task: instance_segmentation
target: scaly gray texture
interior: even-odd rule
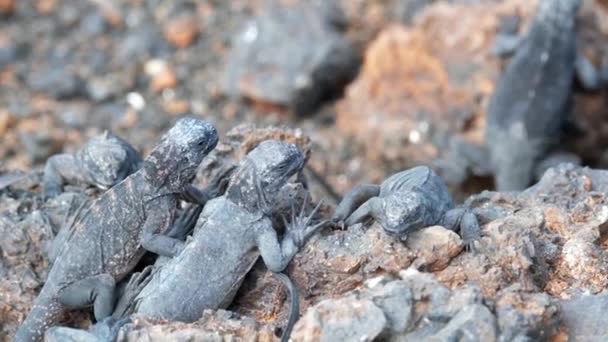
[[[65,310],[93,305],[95,317],[98,321],[111,314],[115,304],[115,284],[127,275],[147,250],[161,255],[172,256],[183,248],[183,242],[164,235],[172,224],[182,189],[194,177],[196,169],[203,159],[218,143],[217,130],[207,122],[190,118],[183,118],[166,134],[144,162],[139,170],[103,194],[76,217],[50,271],[47,279],[29,314],[15,336],[14,341],[40,341],[45,331],[59,319]]]
[[[209,201],[198,219],[192,238],[181,253],[157,268],[135,299],[135,312],[157,318],[190,322],[199,319],[205,309],[225,308],[231,303],[245,276],[260,256],[270,271],[277,273],[283,271],[308,238],[317,231],[321,224],[308,225],[315,211],[306,218],[302,209],[299,217],[293,218],[283,239],[279,240],[271,222],[271,217],[277,194],[291,176],[301,170],[304,164],[304,156],[297,146],[280,141],[269,140],[263,142],[248,154],[231,178],[225,195]]]
[[[497,189],[501,191],[525,189],[531,182],[536,162],[545,155],[549,148],[559,140],[560,134],[570,107],[577,55],[576,44],[576,15],[580,6],[580,0],[542,0],[539,4],[532,26],[500,80],[490,100],[487,112],[486,140],[490,154],[490,159]]]
[[[480,237],[480,229],[477,219],[473,213],[464,208],[454,208],[454,203],[444,182],[433,170],[426,166],[419,166],[395,174],[385,180],[381,185],[367,184],[357,186],[350,192],[346,194],[336,209],[332,219],[334,223],[342,223],[349,226],[359,223],[370,217],[376,220],[388,234],[401,238],[414,231],[430,226],[439,224],[449,229],[459,230],[467,249],[472,249],[474,241]]]
[[[69,154],[58,154],[50,157],[47,161],[44,172],[43,181],[44,191],[47,196],[56,196],[62,191],[64,182],[71,183],[77,182],[96,186],[104,190],[108,189],[121,181],[139,168],[141,161],[141,157],[129,143],[117,136],[107,132],[92,138],[73,155]]]
[[[496,88],[489,101],[486,115],[485,148],[454,138],[450,146],[450,161],[441,167],[448,170],[443,174],[450,183],[463,183],[468,168],[473,174],[480,175],[494,175],[496,190],[501,191],[523,190],[528,187],[534,179],[548,168],[563,162],[580,162],[580,158],[556,149],[564,128],[573,122],[571,116],[573,82],[576,77],[583,87],[591,90],[600,88],[605,82],[588,59],[578,52],[576,45],[577,15],[581,0],[541,0],[529,31],[523,39],[511,36],[514,30],[511,24],[497,38],[497,51],[503,54],[515,49],[515,55],[497,84]]]

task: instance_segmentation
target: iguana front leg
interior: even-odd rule
[[[298,217],[292,211],[292,218],[291,222],[284,222],[287,229],[286,233],[281,242],[279,242],[276,232],[271,225],[266,225],[261,228],[257,238],[257,245],[263,260],[268,269],[273,272],[280,272],[284,270],[295,255],[310,237],[314,234],[321,228],[327,225],[328,222],[324,221],[313,225],[310,225],[312,219],[319,209],[322,203],[321,201],[308,216],[305,216],[303,207]]]
[[[281,342],[287,342],[299,315],[299,305],[297,291],[294,284],[288,276],[282,272],[287,266],[294,256],[311,236],[328,223],[327,221],[321,222],[314,225],[309,225],[312,219],[318,211],[322,203],[321,200],[308,216],[305,216],[306,198],[303,203],[300,213],[296,218],[295,214],[295,210],[292,206],[292,215],[290,223],[283,217],[284,224],[288,231],[280,244],[277,238],[276,233],[272,227],[266,227],[258,237],[258,247],[263,260],[267,267],[287,288],[290,294],[291,305],[288,322],[281,336]]]
[[[359,211],[358,209],[371,198],[379,195],[380,191],[380,185],[372,184],[362,184],[354,187],[351,191],[347,193],[337,207],[331,219],[332,224],[343,224],[346,219],[356,210]],[[347,227],[350,224],[346,224]]]
[[[77,181],[87,181],[85,172],[79,167],[77,162],[73,155],[67,154],[59,154],[49,157],[46,163],[43,176],[43,187],[45,196],[50,197],[58,196],[63,190],[64,180]]]
[[[224,194],[228,185],[230,178],[236,169],[236,165],[229,165],[231,166],[224,167],[218,172],[210,182],[208,186],[202,189],[199,189],[190,184],[186,185],[182,194],[182,198],[187,201],[192,203],[196,203],[204,206],[206,202],[212,199],[220,196]]]
[[[173,238],[180,240],[185,240],[195,227],[198,219],[203,209],[203,205],[195,204],[191,204],[187,209],[183,210],[179,216],[175,221],[170,231],[166,234],[168,237]]]
[[[481,235],[479,223],[476,217],[469,209],[463,208],[456,208],[446,212],[446,213],[441,223],[445,228],[455,231],[459,231],[461,237],[465,245],[465,250],[470,251],[475,251],[474,241],[478,241]]]
[[[147,251],[166,257],[172,257],[180,253],[183,249],[185,245],[184,239],[179,239],[166,235],[171,232],[176,209],[176,199],[171,196],[164,196],[155,199],[146,204],[146,208],[147,216],[142,228],[141,245]]]
[[[382,222],[381,207],[382,199],[378,197],[372,197],[360,206],[347,218],[345,222],[345,226],[348,227],[358,223],[363,223],[367,219],[371,217],[378,219],[379,218]],[[383,223],[379,222],[381,224]]]

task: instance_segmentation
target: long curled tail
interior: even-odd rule
[[[41,292],[34,302],[34,303],[30,312],[18,330],[12,341],[15,342],[35,342],[42,341],[45,333],[48,328],[57,323],[64,312],[64,308],[57,300],[53,298],[51,289],[45,289],[44,286]]]
[[[296,287],[289,277],[283,273],[273,273],[287,288],[289,292],[291,304],[290,305],[290,311],[287,324],[282,333],[280,342],[288,342],[292,331],[295,324],[299,317],[299,301]]]

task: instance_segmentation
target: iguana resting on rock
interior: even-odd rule
[[[162,255],[171,256],[181,250],[183,242],[165,235],[173,222],[179,199],[185,185],[192,180],[201,161],[218,143],[218,134],[215,128],[207,122],[190,118],[182,118],[168,132],[143,163],[140,169],[103,194],[76,217],[65,241],[58,252],[45,284],[26,319],[15,335],[14,341],[20,342],[41,340],[46,330],[55,323],[67,309],[84,307],[92,305],[96,320],[100,320],[112,314],[115,304],[115,283],[129,274],[146,250]]]
[[[283,239],[279,240],[271,222],[271,215],[276,195],[289,179],[304,167],[303,153],[294,145],[279,141],[264,141],[248,154],[232,177],[224,196],[209,201],[198,219],[192,238],[183,251],[158,269],[135,300],[137,313],[159,318],[190,322],[200,318],[204,309],[226,308],[232,301],[245,276],[260,256],[270,271],[277,272],[283,271],[308,238],[320,228],[322,224],[309,226],[310,217],[303,217],[304,209],[299,217],[293,218]]]
[[[205,309],[226,308],[232,301],[246,275],[261,255],[266,266],[290,289],[291,307],[288,324],[284,330],[282,340],[286,341],[299,313],[298,299],[295,287],[286,275],[281,273],[310,236],[325,224],[308,225],[319,207],[315,208],[306,218],[304,206],[297,217],[292,213],[291,222],[285,222],[287,231],[280,241],[272,225],[272,215],[277,195],[288,179],[301,170],[304,164],[304,156],[297,146],[280,141],[269,140],[261,143],[247,155],[231,178],[224,196],[209,201],[197,221],[196,209],[192,208],[179,219],[181,226],[186,227],[197,222],[192,238],[187,243],[183,251],[170,260],[159,260],[150,276],[150,269],[134,274],[116,308],[112,318],[104,322],[107,327],[91,329],[91,339],[114,338],[117,331],[116,324],[123,324],[129,314],[135,313],[157,318],[189,322],[198,320]],[[52,333],[57,338],[83,333],[70,328],[55,328]]]
[[[499,81],[489,101],[486,116],[485,147],[480,147],[457,138],[452,140],[447,163],[440,162],[447,170],[442,174],[452,183],[460,183],[465,179],[467,169],[480,176],[493,174],[497,191],[523,190],[528,187],[536,175],[540,176],[548,168],[562,162],[580,162],[579,158],[569,153],[554,151],[564,128],[572,121],[569,117],[572,108],[572,92],[575,75],[585,89],[596,89],[606,83],[605,76],[598,73],[588,59],[578,52],[576,44],[577,14],[582,0],[541,0],[530,28],[524,39],[519,40],[499,35],[497,50],[504,54],[515,49],[515,54]]]
[[[454,208],[454,203],[443,180],[431,169],[425,166],[420,166],[393,174],[379,185],[373,184],[358,185],[350,192],[346,194],[336,209],[331,221],[335,224],[342,224],[348,227],[354,224],[359,223],[370,217],[376,220],[388,234],[401,238],[414,231],[433,225],[441,225],[448,229],[454,230],[458,229],[467,249],[473,249],[473,244],[480,236],[480,229],[476,216],[465,208]]]
[[[96,186],[101,189],[106,190],[118,183],[138,169],[141,162],[141,158],[135,149],[127,142],[121,138],[106,131],[101,135],[93,137],[74,154],[58,154],[48,158],[44,171],[43,180],[44,194],[50,197],[58,195],[63,189],[63,182],[77,182]]]

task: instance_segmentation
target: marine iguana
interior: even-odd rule
[[[361,222],[370,217],[376,220],[388,234],[399,238],[403,238],[412,232],[433,225],[441,225],[448,229],[459,230],[466,249],[472,250],[475,242],[480,236],[480,229],[476,216],[465,208],[455,208],[453,201],[443,180],[430,168],[426,166],[418,166],[395,174],[383,181],[380,185],[372,184],[359,185],[346,194],[336,209],[331,219],[334,224],[342,224],[347,227]]]
[[[40,341],[46,329],[55,323],[66,310],[93,305],[94,316],[98,321],[112,314],[115,304],[115,283],[125,277],[134,267],[146,250],[160,255],[173,256],[183,247],[183,242],[165,235],[172,224],[178,203],[178,199],[185,185],[192,180],[201,161],[218,143],[218,133],[212,125],[204,121],[191,118],[181,118],[168,132],[143,163],[140,169],[104,193],[75,219],[68,236],[58,252],[47,279],[29,314],[15,335],[13,342]]]
[[[572,105],[572,92],[575,76],[586,89],[597,89],[605,82],[589,61],[577,51],[576,40],[577,14],[582,0],[541,0],[530,28],[525,38],[516,43],[512,38],[506,39],[499,34],[496,49],[502,56],[515,49],[515,54],[499,81],[487,107],[485,135],[486,147],[480,147],[457,138],[451,140],[449,161],[443,166],[448,170],[442,175],[456,183],[463,182],[468,167],[478,176],[493,174],[497,191],[522,190],[529,186],[535,176],[544,172],[538,168],[546,168],[564,161],[570,162],[579,160],[576,156],[564,152],[552,151],[559,141],[563,130],[571,121],[569,117]]]
[[[71,182],[79,182],[96,186],[101,189],[106,190],[121,181],[139,168],[141,162],[141,158],[137,151],[127,142],[121,138],[107,131],[102,134],[92,138],[73,155],[69,154],[59,154],[49,157],[45,166],[43,178],[43,185],[45,196],[52,197],[57,195],[62,191],[64,181]]]
[[[197,220],[193,235],[182,252],[169,260],[163,260],[155,269],[150,277],[142,277],[140,273],[134,275],[135,280],[128,285],[125,295],[115,309],[114,318],[119,320],[132,312],[158,318],[190,322],[197,320],[205,309],[226,308],[232,301],[246,275],[261,255],[266,266],[290,289],[291,307],[288,323],[281,340],[286,341],[299,313],[296,289],[287,276],[281,273],[310,236],[326,223],[310,224],[311,220],[318,210],[320,203],[307,217],[303,206],[298,216],[293,213],[290,222],[284,222],[287,230],[281,241],[272,225],[272,214],[277,194],[290,178],[302,169],[305,157],[297,146],[280,141],[268,140],[261,143],[246,156],[230,179],[225,195],[208,202]],[[194,216],[188,213],[180,218],[182,225],[187,226]],[[196,213],[195,209],[191,208],[191,213]]]

